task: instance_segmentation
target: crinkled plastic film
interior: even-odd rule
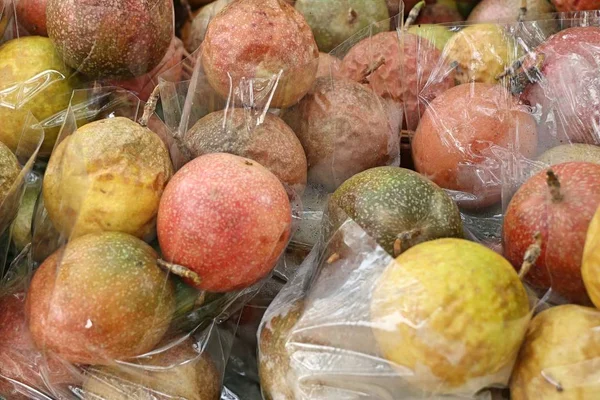
[[[404,100],[407,120],[414,121],[404,133],[410,138],[412,161],[416,171],[422,174],[444,189],[455,199],[461,210],[465,226],[471,238],[501,252],[502,198],[504,187],[502,168],[510,159],[520,157],[531,158],[536,151],[538,135],[532,110],[512,94],[513,81],[507,71],[523,54],[522,47],[540,42],[540,26],[547,30],[552,21],[526,22],[528,29],[517,23],[492,22],[486,23],[468,23],[462,22],[431,25],[418,25],[408,22],[400,36],[405,49],[403,66],[407,84]]]
[[[450,300],[455,287],[448,290],[448,297],[433,308],[429,308],[429,297],[437,297],[434,281],[420,281],[424,276],[411,275],[426,266],[402,266],[402,257],[396,261],[353,221],[348,219],[339,229],[325,233],[328,241],[321,240],[304,261],[294,278],[284,287],[265,313],[259,332],[259,370],[265,399],[436,399],[501,399],[499,389],[507,386],[516,356],[537,299],[527,295],[524,286],[520,290],[520,311],[502,322],[493,319],[494,313],[503,313],[501,309],[487,310],[491,318],[460,322],[470,307],[464,291],[454,300]],[[486,332],[480,340],[504,340],[511,344],[503,348],[497,358],[491,355],[472,358],[468,353],[470,324],[482,324],[473,330]],[[478,280],[490,266],[482,263],[471,265],[471,280]],[[457,321],[453,328],[439,326],[444,314]],[[507,262],[503,261],[513,280],[519,280]],[[419,357],[420,349],[426,352],[420,360],[411,365],[412,356]],[[473,243],[479,249],[499,257],[482,245]],[[497,363],[487,369],[477,364],[486,362]],[[449,283],[440,276],[438,286]],[[415,355],[401,350],[415,348]],[[397,280],[392,277],[395,273],[405,275]],[[436,270],[443,274],[439,267],[427,266]],[[391,297],[382,296],[386,291]]]
[[[229,90],[214,90],[211,74],[203,64],[206,41],[197,43],[186,49],[193,52],[184,62],[184,79],[180,82],[161,81],[161,96],[166,123],[173,132],[176,143],[184,142],[192,150],[188,157],[208,152],[223,151],[246,155],[268,167],[275,168],[277,174],[302,199],[303,213],[298,219],[299,228],[291,243],[289,252],[306,255],[314,244],[328,194],[354,173],[379,165],[399,165],[399,125],[402,115],[401,107],[385,98],[358,79],[339,81],[338,71],[343,57],[351,47],[373,35],[377,30],[387,30],[397,43],[397,35],[387,27],[397,25],[398,16],[372,25],[357,33],[329,54],[321,53],[304,64],[277,71],[263,77],[237,71],[229,71],[231,82],[225,86]],[[298,70],[315,71],[305,89],[308,93],[292,103],[281,101],[296,90],[292,82],[305,76]],[[306,160],[298,159],[297,143],[268,135],[264,132],[275,128],[287,131],[286,124],[299,139]],[[270,146],[280,148],[276,158],[271,151],[268,161],[260,143],[269,139]],[[207,7],[202,18],[209,20],[215,17],[215,11]],[[256,150],[245,144],[249,140],[256,140]],[[219,8],[227,2],[216,2],[214,7]],[[205,132],[212,125],[212,136]],[[363,62],[372,61],[367,54]],[[280,167],[288,164],[288,171]],[[329,103],[320,100],[329,98]],[[325,142],[319,143],[320,136]]]
[[[58,232],[48,215],[42,194],[35,210],[32,252],[21,255],[24,265],[14,262],[8,276],[25,282],[18,291],[2,287],[1,315],[10,322],[1,325],[17,336],[7,337],[0,347],[3,362],[0,366],[0,395],[11,399],[19,394],[27,398],[43,399],[110,398],[153,398],[219,399],[223,376],[240,316],[241,307],[264,285],[262,281],[248,288],[228,293],[210,293],[197,290],[158,266],[157,259],[160,253],[157,242],[148,237],[149,244],[130,235],[107,232],[74,237]],[[81,104],[76,95],[64,116],[58,147],[84,126],[76,127],[77,116],[85,115],[89,120],[108,120],[120,117],[136,122],[142,115],[145,106],[133,93],[113,88],[97,88],[88,91]],[[77,304],[79,311],[67,310],[69,302],[62,279],[67,271],[87,267],[75,261],[78,251],[87,258],[80,243],[87,241],[91,248],[86,249],[98,257],[106,257],[104,268],[110,268],[112,257],[118,257],[117,248],[130,244],[137,248],[137,267],[144,267],[140,274],[145,281],[135,288],[135,274],[104,287],[111,279],[109,275],[99,276],[102,270],[92,268],[78,278],[91,281],[95,288],[80,287]],[[118,285],[130,286],[130,307],[137,302],[129,312],[135,312],[136,318],[110,327],[110,315],[104,314],[90,296],[106,296],[110,293],[113,299],[104,297],[104,301],[127,301]],[[136,348],[139,353],[117,358],[112,355],[110,336],[99,340],[105,329],[113,329],[118,337],[129,337],[128,352]],[[96,176],[91,173],[82,180],[84,204],[97,186]],[[71,148],[71,167],[84,167],[86,151],[84,147]],[[69,348],[48,340],[47,331],[63,327]],[[70,321],[62,326],[57,320],[49,321],[44,330],[36,332],[33,320],[43,324],[58,311]],[[47,277],[55,276],[45,289],[45,271],[53,271]],[[154,127],[165,127],[156,116]],[[103,254],[98,253],[98,246],[104,242]],[[132,336],[131,330],[137,330],[138,339]],[[149,303],[140,309],[142,299]],[[158,136],[154,142],[164,145]],[[127,270],[127,262],[120,267]],[[139,331],[140,324],[146,327]]]
[[[535,118],[538,134],[536,150],[531,156],[505,158],[502,174],[503,188],[503,209],[506,217],[503,226],[503,242],[506,256],[512,263],[525,252],[524,247],[539,246],[541,253],[525,279],[540,295],[545,294],[551,304],[575,303],[589,306],[591,303],[581,277],[581,263],[587,227],[600,200],[598,192],[595,168],[585,163],[598,164],[600,139],[597,129],[597,101],[595,93],[598,80],[597,56],[600,50],[600,42],[595,36],[599,30],[598,11],[550,14],[546,20],[524,22],[521,31],[539,39],[533,44],[518,42],[523,58],[511,76],[513,93],[531,109],[531,115]],[[548,200],[561,197],[561,190],[553,192],[554,181],[551,172],[566,195],[562,213],[553,200],[546,204],[539,196],[546,195]],[[521,225],[514,220],[523,214],[523,196],[530,189],[529,221]],[[584,197],[587,203],[570,214],[568,204]],[[556,249],[568,249],[568,257],[556,257]],[[556,28],[551,31],[540,29],[551,20]],[[515,228],[521,230],[521,239],[515,237]],[[584,179],[591,179],[587,185]]]

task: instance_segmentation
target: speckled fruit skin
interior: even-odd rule
[[[403,373],[407,382],[429,393],[473,393],[487,384],[496,383],[493,375],[501,371],[509,373],[526,330],[529,319],[529,302],[525,289],[511,265],[497,253],[480,244],[461,239],[445,238],[419,244],[406,251],[385,269],[374,289],[371,302],[371,320],[374,333],[384,357],[415,372],[413,376]]]
[[[348,216],[355,221],[389,253],[394,255],[394,243],[399,235],[416,229],[420,231],[414,237],[403,240],[402,251],[422,242],[443,237],[463,237],[462,220],[457,206],[445,191],[423,176],[407,169],[396,167],[378,167],[360,173],[345,181],[334,193],[329,202],[329,217],[334,228],[342,225]]]
[[[582,277],[587,291],[590,298],[596,307],[600,306],[600,280],[598,279],[600,270],[600,206],[599,206],[588,228],[582,261]]]
[[[403,40],[403,53],[401,49],[401,43],[396,31],[381,33],[363,40],[353,47],[343,59],[340,74],[357,82],[363,81],[365,69],[382,59],[386,62],[368,77],[368,86],[383,98],[392,100],[399,104],[404,104],[405,116],[404,126],[411,130],[416,129],[420,117],[425,110],[427,103],[454,85],[454,75],[452,71],[445,76],[434,77],[436,66],[441,56],[441,52],[426,39],[414,34],[405,34]]]
[[[86,124],[58,145],[48,164],[43,183],[43,196],[48,215],[58,231],[71,238],[98,231],[120,231],[145,239],[153,236],[160,198],[165,187],[173,172],[169,153],[159,136],[129,119],[122,117],[116,117]]]
[[[16,157],[7,146],[0,142],[0,205],[1,205],[9,193],[11,188],[18,176],[21,168],[19,163]]]
[[[585,144],[572,143],[574,144],[567,144],[554,147],[546,151],[536,158],[537,161],[550,165],[560,164],[565,162],[576,161],[591,162],[600,164],[600,146]]]
[[[157,254],[148,244],[130,235],[118,232],[101,232],[87,235],[71,241],[46,259],[33,276],[26,301],[30,332],[36,345],[40,349],[51,351],[72,363],[107,365],[116,360],[140,355],[153,349],[160,341],[166,332],[175,309],[174,289],[166,274],[157,264]]]
[[[177,172],[167,186],[160,203],[157,228],[159,243],[166,260],[184,266],[198,274],[202,280],[198,288],[213,292],[227,292],[248,287],[267,275],[272,269],[288,241],[291,231],[292,210],[286,191],[277,177],[259,163],[246,158],[226,153],[211,153],[194,159]]]
[[[255,96],[270,96],[277,74],[283,72],[270,104],[274,108],[286,108],[298,102],[308,91],[314,82],[318,66],[318,48],[311,30],[301,14],[283,0],[236,0],[214,18],[209,25],[204,39],[201,59],[208,82],[221,96],[228,98],[233,83],[234,95],[239,99],[239,86],[242,79],[257,79],[254,84]],[[244,93],[244,97],[248,98],[248,93]]]
[[[84,74],[94,78],[129,78],[142,75],[150,71],[159,64],[167,51],[174,33],[174,16],[173,1],[167,0],[47,0],[47,25],[48,35],[56,45],[58,51],[68,65]]]
[[[392,127],[388,120],[386,104],[368,88],[349,80],[332,80],[328,77],[317,78],[314,86],[301,102],[283,113],[282,117],[297,135],[304,148],[308,162],[308,181],[323,186],[326,190],[333,191],[346,180],[357,173],[373,167],[386,165],[398,150],[393,146],[398,146],[397,137],[398,127]]]
[[[46,17],[46,10],[47,0],[20,0],[16,2],[16,13],[19,24],[23,26],[30,35],[34,35],[47,36]]]
[[[114,81],[108,81],[108,85],[121,87],[136,94],[139,99],[146,102],[154,89],[159,83],[159,78],[172,82],[178,82],[182,80],[182,67],[181,62],[183,58],[183,44],[181,40],[174,36],[166,53],[158,65],[151,71],[143,75],[128,80]]]
[[[518,58],[516,49],[519,49],[512,37],[505,33],[500,25],[489,23],[485,24],[476,24],[467,26],[457,33],[448,41],[444,50],[444,56],[448,63],[457,62],[455,78],[458,85],[470,82],[480,82],[493,84],[497,83],[496,77],[501,73]]]
[[[14,152],[18,146],[28,114],[31,113],[35,118],[39,122],[67,108],[76,82],[71,77],[73,71],[64,64],[50,39],[37,36],[30,36],[11,40],[0,46],[0,91],[13,92],[12,96],[4,93],[2,102],[10,105],[0,105],[0,140]],[[53,148],[59,129],[45,129],[45,136],[39,155],[48,156]],[[23,96],[25,88],[34,96]]]
[[[552,169],[558,178],[563,200],[558,202],[553,201],[546,179],[546,169],[533,176],[522,185],[511,200],[505,214],[503,229],[504,255],[516,268],[520,268],[526,250],[534,241],[534,234],[539,231],[542,239],[541,255],[524,280],[536,288],[543,289],[550,288],[571,302],[584,305],[590,304],[581,275],[582,256],[588,228],[594,214],[600,203],[600,165],[591,163],[576,162],[554,165]]]
[[[152,356],[146,357],[134,363],[140,364],[142,368],[119,369],[118,367],[107,367],[89,369],[83,386],[83,399],[94,400],[103,399],[110,400],[155,399],[218,400],[220,396],[220,374],[206,349],[202,349],[193,341],[189,339],[181,344]],[[158,368],[152,371],[151,367]]]
[[[299,193],[303,191],[306,185],[307,177],[307,162],[305,153],[299,140],[289,126],[278,117],[270,113],[265,114],[264,121],[255,127],[251,126],[256,122],[256,118],[251,118],[243,108],[231,108],[226,111],[216,111],[199,120],[184,136],[183,141],[194,157],[210,153],[229,153],[254,160],[266,168],[279,178],[283,184]]]
[[[290,356],[286,348],[287,341],[292,330],[302,315],[304,305],[302,301],[297,301],[289,305],[286,310],[275,316],[263,326],[260,332],[259,337],[258,368],[262,393],[266,400],[292,400],[296,399],[293,388],[299,383],[291,370],[290,361]]]
[[[592,10],[596,10],[600,9],[600,0],[552,0],[558,12],[579,11]]]
[[[600,111],[600,100],[597,96],[600,86],[597,74],[600,64],[595,50],[600,44],[600,27],[576,27],[563,30],[552,36],[545,42],[535,49],[537,54],[544,54],[545,58],[540,70],[544,81],[527,86],[521,97],[525,102],[541,109],[540,133],[545,136],[544,145],[548,146],[547,142],[600,144],[594,126],[597,122],[597,115]]]
[[[537,130],[534,118],[520,107],[515,99],[502,86],[480,83],[458,85],[443,93],[433,100],[421,119],[412,141],[413,160],[417,171],[421,173],[443,188],[464,192],[476,196],[476,198],[459,202],[459,206],[467,208],[482,208],[501,201],[501,186],[481,176],[482,171],[500,176],[499,166],[493,161],[490,166],[483,163],[493,160],[489,148],[493,145],[508,149],[529,159],[535,155],[537,144]]]
[[[419,25],[413,25],[408,28],[408,32],[417,35],[421,36],[426,39],[430,41],[438,50],[443,51],[445,45],[449,39],[453,36],[454,32],[450,30],[447,26],[442,25],[428,24],[423,24]]]
[[[296,0],[295,7],[304,17],[313,32],[320,51],[328,53],[362,29],[372,24],[389,19],[389,14],[385,0],[373,0],[366,2],[362,0],[331,0],[325,1],[303,0]],[[389,27],[381,24],[373,25],[373,33],[384,31]]]
[[[17,292],[0,296],[0,375],[4,376],[44,392],[48,392],[46,385],[42,376],[42,371],[47,374],[45,378],[52,385],[69,384],[77,384],[77,377],[70,374],[63,364],[55,357],[48,355],[44,356],[34,345],[28,330],[25,311],[25,293]],[[12,400],[26,400],[32,398],[23,394],[23,389],[17,390],[17,386],[0,378],[0,396]]]
[[[543,311],[532,320],[512,375],[510,386],[511,400],[584,400],[600,398],[600,386],[593,376],[597,374],[600,352],[598,327],[600,323],[600,312],[596,309],[569,304],[551,308]],[[562,390],[558,390],[556,384],[560,384]]]

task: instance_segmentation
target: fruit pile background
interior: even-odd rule
[[[0,399],[362,400],[367,399],[587,400],[600,398],[597,367],[600,357],[600,139],[600,2],[592,0],[151,0],[0,0]]]

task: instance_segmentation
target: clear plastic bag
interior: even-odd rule
[[[265,314],[259,332],[259,368],[264,399],[431,399],[436,398],[491,399],[490,387],[506,387],[536,299],[529,296],[511,265],[500,256],[482,245],[461,239],[441,239],[415,245],[394,259],[354,221],[348,219],[338,230],[329,231],[305,260],[295,277],[282,289]],[[446,272],[453,275],[451,279],[443,277]],[[453,264],[452,255],[460,260]],[[498,297],[506,300],[497,303]]]
[[[596,131],[595,100],[595,87],[598,76],[596,62],[598,47],[593,43],[599,20],[597,11],[585,12],[556,14],[549,17],[561,30],[548,33],[538,28],[546,21],[524,22],[522,29],[538,39],[533,47],[524,42],[519,42],[523,56],[511,72],[512,90],[531,110],[531,114],[536,120],[538,139],[535,153],[529,157],[513,157],[504,159],[502,172],[504,221],[503,226],[503,245],[506,257],[518,268],[518,258],[523,256],[529,246],[536,246],[540,254],[525,277],[526,281],[540,293],[549,292],[549,301],[554,304],[571,303],[591,305],[581,274],[581,262],[587,228],[598,204],[597,167],[600,142]]]

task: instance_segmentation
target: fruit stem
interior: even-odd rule
[[[176,264],[168,262],[162,259],[158,259],[157,264],[168,271],[180,277],[188,279],[192,281],[196,286],[200,285],[202,281],[199,275],[195,272],[183,266]]]
[[[340,255],[337,253],[333,253],[327,260],[327,264],[331,264],[339,260],[340,259]]]
[[[352,8],[349,9],[348,18],[348,23],[350,24],[354,24],[352,23],[356,22],[358,15],[356,11]]]
[[[405,243],[423,234],[420,228],[414,228],[414,229],[398,234],[393,246],[394,257],[398,257],[404,250],[403,247]]]
[[[365,84],[369,84],[369,79],[372,74],[377,71],[380,67],[384,65],[386,61],[384,57],[382,55],[374,64],[368,65],[365,67],[361,73],[361,77],[362,77],[359,81],[359,83]]]
[[[153,90],[144,108],[144,111],[142,116],[138,122],[142,127],[147,127],[150,118],[154,112],[156,108],[158,100],[160,96],[160,87],[158,84]]]
[[[521,0],[521,5],[519,11],[518,22],[522,22],[524,19],[526,15],[528,10],[527,7],[527,0]]]
[[[406,30],[415,22],[419,15],[421,10],[426,6],[426,4],[424,0],[423,0],[419,2],[411,9],[404,25],[404,30]]]
[[[530,270],[532,266],[536,263],[541,253],[541,249],[542,241],[540,232],[536,232],[534,235],[534,243],[529,246],[526,250],[521,268],[519,272],[519,279],[523,280]]]
[[[557,176],[550,168],[547,172],[547,184],[549,188],[553,202],[559,202],[563,200],[563,196],[560,190],[561,186]]]

